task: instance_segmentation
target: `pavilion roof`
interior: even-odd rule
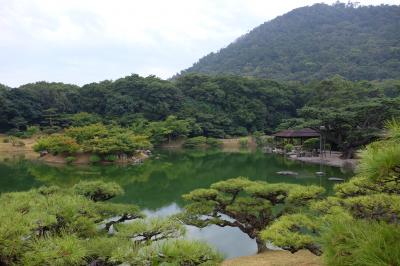
[[[276,137],[287,138],[293,138],[312,137],[319,137],[320,135],[318,132],[310,128],[303,128],[305,129],[293,130],[283,130],[272,135]]]

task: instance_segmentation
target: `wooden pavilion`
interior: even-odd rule
[[[303,128],[305,129],[293,130],[285,130],[278,132],[272,135],[277,139],[277,138],[288,139],[300,139],[302,145],[304,139],[319,137],[320,137],[320,133],[310,128]]]

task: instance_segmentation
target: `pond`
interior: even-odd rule
[[[334,182],[328,180],[328,177],[350,178],[351,173],[344,173],[338,168],[308,164],[290,160],[284,157],[249,151],[233,152],[194,150],[164,150],[155,152],[154,156],[143,164],[134,166],[108,165],[82,166],[51,165],[25,160],[11,160],[0,163],[0,193],[14,191],[21,191],[44,185],[72,186],[81,180],[95,180],[114,181],[120,184],[125,190],[125,194],[114,199],[115,202],[132,203],[140,206],[149,217],[155,215],[162,216],[177,213],[185,203],[180,196],[197,188],[205,188],[217,181],[240,176],[246,176],[253,180],[261,180],[273,183],[283,182],[307,185],[312,184],[323,186],[328,193],[332,193]],[[188,237],[204,240],[213,245],[228,258],[256,253],[256,245],[254,241],[235,228],[211,226],[203,229],[188,227]],[[278,171],[292,171],[297,172],[298,176],[282,176],[277,174]],[[316,175],[319,170],[327,174],[321,177]]]

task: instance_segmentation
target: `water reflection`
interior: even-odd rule
[[[205,241],[214,246],[227,258],[230,258],[239,256],[243,256],[255,253],[257,250],[256,242],[242,232],[237,228],[226,227],[222,229],[223,228],[213,225],[202,229],[192,226],[186,226],[187,230],[187,236],[189,239],[193,239]],[[147,217],[163,217],[179,213],[181,209],[175,202],[169,205],[154,211],[146,209],[144,211]]]

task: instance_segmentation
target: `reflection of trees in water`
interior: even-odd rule
[[[318,165],[308,165],[286,159],[282,157],[268,155],[258,152],[225,153],[220,151],[195,150],[191,151],[162,151],[141,165],[133,166],[109,165],[83,166],[71,166],[65,165],[55,166],[25,161],[14,162],[9,164],[0,164],[1,188],[8,187],[1,191],[24,190],[42,185],[72,186],[81,180],[94,180],[115,181],[125,188],[125,194],[114,201],[135,203],[144,208],[155,210],[175,202],[182,207],[181,195],[200,187],[206,187],[219,180],[240,176],[247,176],[251,178],[271,182],[285,182],[303,184],[320,184],[331,192],[333,184],[325,178],[318,179],[314,174],[319,169]],[[289,170],[299,172],[298,178],[277,175],[276,171]],[[326,167],[327,176],[343,176],[338,169]]]
[[[30,189],[32,187],[40,186],[40,181],[36,180],[34,176],[29,175],[29,173],[31,162],[24,160],[16,160],[14,161],[9,161],[0,163],[0,193],[5,192],[18,191],[22,191]]]

